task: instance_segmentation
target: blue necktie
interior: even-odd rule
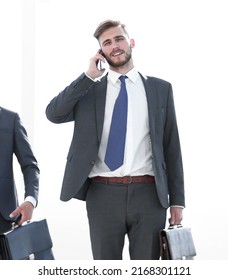
[[[120,76],[121,85],[120,92],[116,100],[113,111],[109,135],[107,147],[105,158],[105,162],[108,167],[112,171],[118,168],[123,164],[125,145],[126,134],[127,120],[127,114],[128,100],[125,81],[126,76]]]

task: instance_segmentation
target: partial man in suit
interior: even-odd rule
[[[88,70],[80,76],[55,97],[51,100],[46,109],[47,118],[54,123],[74,122],[74,132],[67,159],[60,199],[65,202],[73,198],[86,200],[86,204],[90,230],[92,249],[94,259],[122,259],[125,238],[127,234],[129,241],[129,252],[131,260],[160,259],[159,236],[159,231],[166,226],[167,209],[170,208],[170,224],[181,224],[183,209],[185,205],[184,184],[182,158],[173,98],[172,87],[170,83],[160,79],[143,75],[135,68],[132,57],[132,51],[135,46],[134,40],[130,38],[125,25],[118,21],[108,20],[100,23],[93,36],[98,40],[100,48],[90,60]],[[100,61],[109,65],[109,70],[107,74],[99,66]],[[122,106],[116,114],[116,103]],[[113,125],[116,116],[120,116],[117,124]],[[117,132],[115,140],[111,137]]]
[[[34,208],[36,207],[38,199],[39,185],[39,179],[40,173],[37,162],[28,139],[27,133],[18,114],[17,113],[4,108],[0,107],[0,233],[6,232],[12,228],[12,225],[16,220],[18,225],[20,225],[27,221],[30,221],[32,217]],[[19,203],[18,195],[14,175],[13,166],[14,156],[18,160],[24,180],[24,202]]]

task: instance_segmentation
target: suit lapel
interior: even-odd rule
[[[152,141],[153,141],[155,134],[155,117],[157,100],[156,93],[156,89],[155,85],[153,81],[150,77],[145,77],[139,73],[142,79],[145,89],[147,98],[148,106],[149,121],[150,129],[150,133]]]
[[[100,82],[98,82],[95,88],[95,106],[96,116],[97,132],[98,140],[100,143],[102,134],[104,120],[105,106],[106,99],[107,81],[107,75],[103,78],[102,78]]]

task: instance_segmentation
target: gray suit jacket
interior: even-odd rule
[[[24,180],[25,188],[24,197],[33,196],[37,200],[38,198],[39,170],[36,159],[33,154],[32,150],[29,143],[26,131],[22,124],[18,114],[3,108],[0,108],[0,212],[5,219],[10,220],[9,215],[18,205],[18,198],[16,186],[14,178],[13,167],[13,160],[15,155],[20,165]]]
[[[103,77],[100,82],[95,82],[91,80],[83,73],[57,96],[53,98],[47,107],[46,112],[47,118],[54,123],[61,123],[74,121],[74,132],[68,155],[61,193],[60,199],[66,201],[74,197],[80,199],[85,200],[90,180],[88,176],[96,160],[101,139],[104,117],[105,103],[107,83],[107,76]],[[148,103],[150,130],[150,135],[152,143],[153,155],[153,165],[155,176],[157,193],[162,206],[166,208],[170,205],[180,205],[185,206],[184,191],[184,185],[182,159],[177,125],[171,84],[163,80],[152,77],[145,77],[141,76],[145,87]]]

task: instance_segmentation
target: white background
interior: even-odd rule
[[[109,18],[119,19],[127,25],[131,37],[135,39],[136,45],[133,54],[135,65],[138,70],[146,74],[168,80],[173,86],[176,110],[182,147],[185,175],[186,201],[183,225],[191,227],[197,250],[197,260],[227,259],[228,242],[227,231],[228,227],[227,178],[228,138],[227,125],[228,61],[228,45],[227,40],[228,16],[227,1],[153,0],[127,1],[87,0],[83,1],[69,0],[0,0],[0,26],[1,34],[0,57],[0,72],[1,82],[0,105],[18,112],[26,127],[41,171],[39,204],[34,214],[34,219],[47,218],[53,240],[56,259],[92,260],[85,203],[77,200],[62,203],[59,199],[66,158],[73,131],[73,124],[54,125],[46,119],[45,110],[50,100],[87,68],[90,57],[94,55],[98,48],[97,40],[93,38],[93,32],[100,21]],[[19,192],[22,193],[23,184],[17,164],[15,164]],[[125,246],[124,258],[128,259],[128,252]]]

